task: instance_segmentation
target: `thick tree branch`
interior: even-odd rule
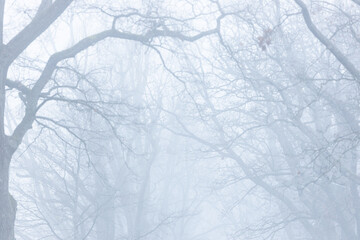
[[[61,15],[72,2],[74,0],[56,0],[46,11],[42,11],[39,15],[35,17],[29,25],[28,25],[12,39],[9,42],[6,46],[6,50],[7,52],[5,56],[8,64],[10,64],[38,37]]]
[[[1,66],[4,62],[0,59],[0,154],[4,156],[5,143],[4,122],[5,101],[5,84],[4,80],[6,79],[7,71],[8,70]],[[4,14],[5,0],[0,0],[0,57],[3,50],[3,26]]]
[[[294,0],[300,7],[302,10],[302,14],[306,24],[309,29],[318,40],[334,55],[337,59],[350,73],[356,80],[360,81],[360,73],[359,71],[350,61],[330,40],[325,37],[313,23],[308,10],[306,6],[302,0]]]
[[[37,108],[37,104],[42,91],[50,79],[59,62],[65,59],[75,57],[77,54],[100,41],[110,37],[120,39],[136,41],[146,43],[156,37],[169,37],[185,41],[192,42],[204,37],[218,32],[222,16],[218,18],[217,25],[214,29],[202,32],[192,36],[183,35],[182,33],[168,30],[152,30],[144,35],[120,32],[115,29],[107,30],[88,37],[80,41],[72,47],[52,55],[49,59],[41,75],[31,90],[27,95],[27,102],[25,116],[15,129],[11,137],[11,141],[12,151],[15,151],[20,144],[27,131],[31,128],[36,116]]]
[[[27,87],[20,82],[19,81],[15,81],[8,79],[6,79],[5,82],[5,86],[6,86],[11,89],[15,88],[16,89],[26,95],[28,95],[30,93],[31,89]]]

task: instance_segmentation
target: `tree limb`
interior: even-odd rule
[[[48,28],[66,9],[74,0],[56,0],[52,5],[48,7],[46,11],[41,12],[38,16],[33,19],[29,25],[28,25],[13,38],[10,40],[6,46],[6,56],[7,64],[11,64],[28,46]]]
[[[15,81],[8,79],[6,79],[5,82],[5,86],[9,87],[10,89],[14,88],[26,95],[30,93],[31,91],[31,89],[27,87],[20,82],[19,81]]]
[[[314,24],[311,19],[310,14],[306,6],[302,0],[294,0],[300,7],[302,10],[302,14],[306,24],[309,29],[318,40],[333,54],[336,58],[350,73],[356,80],[360,81],[360,72],[340,50],[328,39],[324,36]]]
[[[37,104],[42,91],[50,79],[59,62],[65,59],[75,57],[77,54],[91,46],[107,38],[113,38],[136,41],[146,43],[155,37],[169,37],[185,41],[192,42],[204,37],[219,32],[220,20],[223,16],[219,16],[217,23],[217,26],[213,29],[196,34],[192,36],[183,35],[182,33],[168,30],[159,30],[155,29],[150,31],[144,35],[141,35],[121,32],[115,29],[112,29],[101,32],[85,38],[80,41],[73,46],[65,50],[56,53],[51,56],[50,57],[42,73],[32,89],[27,95],[27,102],[25,114],[22,120],[15,129],[11,137],[12,152],[14,152],[21,142],[27,131],[31,128],[34,121],[35,121],[37,109]]]

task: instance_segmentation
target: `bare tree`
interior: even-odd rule
[[[53,1],[42,1],[35,15],[26,26],[8,41],[4,43],[4,15],[6,18],[6,6],[5,1],[1,1],[0,8],[1,27],[0,32],[1,45],[0,54],[1,61],[0,66],[0,162],[0,203],[0,235],[4,240],[14,239],[14,223],[16,211],[16,202],[9,193],[9,168],[12,156],[22,142],[25,135],[31,128],[40,109],[50,100],[56,100],[56,96],[46,96],[47,87],[50,81],[56,80],[56,74],[60,63],[69,58],[73,58],[79,53],[99,42],[107,38],[113,38],[134,41],[149,45],[156,39],[172,39],[192,42],[219,31],[219,20],[215,20],[212,29],[203,31],[194,29],[186,29],[186,24],[194,18],[174,19],[154,13],[148,13],[132,8],[124,6],[114,10],[109,6],[88,6],[88,8],[96,9],[99,14],[108,17],[110,24],[109,28],[95,34],[86,37],[75,43],[67,49],[53,53],[49,56],[38,78],[33,80],[32,85],[27,85],[15,79],[9,79],[8,71],[21,56],[25,50],[45,32],[59,18],[66,18],[64,13],[73,1],[69,0],[57,0]],[[7,88],[12,89],[19,92],[19,98],[25,106],[23,117],[11,133],[5,134],[5,118],[7,95]],[[175,28],[169,25],[171,21],[176,21]],[[181,25],[185,27],[178,30]]]
[[[235,219],[234,238],[244,235],[248,239],[294,239],[299,236],[303,239],[358,239],[358,166],[359,136],[358,121],[359,117],[358,54],[359,43],[355,34],[358,30],[357,6],[349,2],[344,3],[322,2],[313,1],[312,11],[316,16],[310,17],[310,11],[302,1],[294,1],[299,5],[281,3],[277,1],[259,1],[251,5],[235,4],[224,7],[219,3],[221,9],[228,12],[225,21],[229,24],[219,33],[221,48],[215,56],[203,49],[199,49],[203,59],[188,55],[182,69],[171,70],[179,79],[183,79],[187,95],[188,109],[186,117],[171,112],[179,123],[173,131],[196,140],[206,146],[209,154],[217,153],[226,161],[230,159],[234,162],[229,171],[238,165],[239,171],[233,181],[242,183],[235,186],[244,194],[231,206],[232,212],[242,208],[241,202],[247,206],[242,215],[249,215],[249,211],[254,210],[246,223]],[[218,46],[215,41],[208,43]],[[239,228],[239,223],[245,226]]]

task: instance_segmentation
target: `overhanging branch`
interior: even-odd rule
[[[220,25],[220,21],[225,15],[221,15],[217,20],[217,24],[215,28],[207,31],[201,32],[192,36],[188,36],[181,33],[169,30],[161,30],[155,29],[150,31],[143,35],[121,32],[115,29],[112,29],[101,32],[85,38],[80,41],[73,46],[67,49],[52,55],[49,59],[39,78],[31,90],[27,92],[27,102],[25,114],[22,120],[15,129],[11,137],[13,143],[14,142],[16,147],[20,144],[27,131],[31,128],[34,121],[35,121],[38,101],[44,88],[50,79],[58,63],[63,60],[74,57],[80,52],[97,43],[107,38],[114,38],[126,40],[130,40],[144,43],[148,43],[152,39],[158,37],[166,37],[178,39],[184,41],[193,42],[199,39],[219,32]],[[18,88],[22,88],[22,86],[17,86]],[[15,85],[17,84],[11,83]]]
[[[5,82],[5,86],[6,86],[11,89],[16,89],[26,95],[28,95],[30,93],[31,89],[27,87],[20,82],[19,81],[15,81],[8,79],[6,79]]]
[[[73,0],[56,0],[47,10],[43,12],[33,19],[29,25],[28,25],[13,38],[10,40],[6,46],[6,56],[5,56],[8,64],[11,64],[27,47],[47,29],[67,8],[71,4]]]
[[[300,7],[302,10],[302,14],[306,24],[309,29],[318,40],[333,54],[336,58],[349,72],[356,80],[360,81],[360,72],[345,55],[328,39],[324,36],[314,24],[312,20],[309,12],[306,6],[302,0],[294,0]]]

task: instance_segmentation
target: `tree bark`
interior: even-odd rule
[[[14,240],[14,224],[16,212],[16,202],[14,198],[10,195],[9,190],[9,169],[11,157],[13,152],[11,147],[5,134],[5,121],[4,117],[5,109],[5,101],[6,97],[5,88],[5,81],[8,67],[4,61],[4,58],[2,58],[0,64],[0,240]]]
[[[0,240],[14,240],[14,227],[16,212],[16,208],[17,204],[15,200],[11,195],[8,188],[9,184],[9,171],[10,157],[2,154],[0,157],[1,164],[0,171],[0,229]]]

